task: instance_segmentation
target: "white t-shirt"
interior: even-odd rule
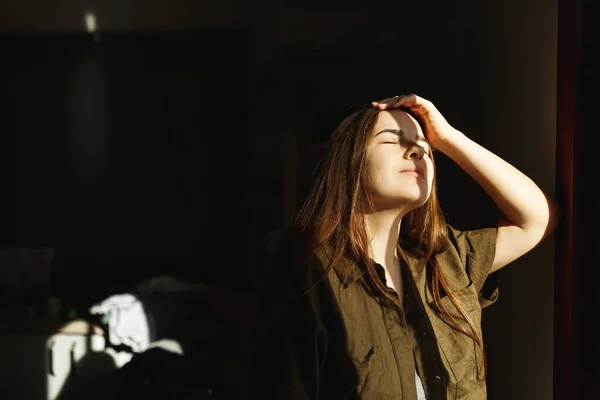
[[[426,398],[423,385],[421,380],[417,372],[415,372],[416,386],[417,392],[417,396],[418,400],[426,400]]]

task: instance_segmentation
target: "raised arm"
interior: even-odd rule
[[[491,272],[496,271],[527,253],[535,247],[549,235],[556,226],[558,209],[555,203],[528,177],[512,165],[475,142],[450,125],[433,104],[433,103],[414,94],[410,94],[372,103],[380,109],[406,107],[421,119],[426,137],[432,147],[448,156],[479,184],[495,203],[505,218],[498,222],[498,233],[495,256]]]

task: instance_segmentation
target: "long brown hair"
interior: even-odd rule
[[[295,235],[299,235],[303,246],[302,254],[309,254],[320,246],[326,246],[333,250],[333,257],[328,271],[344,256],[354,260],[365,268],[366,276],[376,292],[400,307],[400,299],[388,291],[386,285],[380,278],[368,251],[369,243],[363,213],[375,210],[368,187],[368,175],[365,170],[366,149],[380,111],[372,107],[366,106],[356,110],[346,117],[334,131],[313,174],[313,182],[292,226]],[[446,282],[436,257],[449,242],[445,216],[438,201],[435,180],[429,199],[420,207],[406,214],[402,221],[398,243],[401,250],[422,259],[428,269],[429,283],[437,310],[452,327],[473,339],[481,349],[484,361],[484,366],[480,379],[485,379],[485,355],[482,339],[472,321]],[[447,295],[467,324],[462,323],[448,311],[441,299]]]

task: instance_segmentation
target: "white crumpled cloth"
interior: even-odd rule
[[[108,333],[108,340],[113,346],[125,345],[131,348],[134,353],[140,353],[148,349],[150,342],[150,335],[147,317],[142,304],[137,297],[128,293],[123,294],[116,294],[95,305],[90,308],[90,313],[97,315],[103,315],[107,317]]]

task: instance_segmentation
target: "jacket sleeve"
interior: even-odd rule
[[[476,288],[479,294],[479,301],[482,308],[486,307],[492,304],[497,300],[499,293],[499,270],[491,274],[490,273],[495,255],[495,250],[497,235],[497,227],[489,227],[473,230],[460,231],[450,226],[449,229],[450,238],[457,250],[462,261],[465,266],[467,275]]]

